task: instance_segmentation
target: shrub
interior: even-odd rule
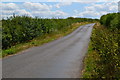
[[[11,17],[6,20],[2,20],[2,49],[6,49],[17,44],[32,40],[33,38],[47,34],[55,33],[59,31],[66,31],[66,30],[69,26],[70,25],[77,22],[88,21],[92,21],[92,19],[80,18],[68,19],[70,18],[66,19],[43,19],[39,18],[35,17],[37,18],[33,18],[25,16],[15,16]]]

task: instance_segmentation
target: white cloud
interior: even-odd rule
[[[109,13],[116,12],[118,11],[118,6],[116,2],[105,2],[107,3],[98,4],[94,3],[90,6],[87,6],[85,7],[85,11],[81,12],[77,12],[76,15],[73,16],[80,17],[87,17],[91,18],[94,17],[98,18],[102,15]]]
[[[120,0],[47,0],[47,2],[118,2]]]
[[[65,17],[69,15],[73,16],[71,14],[71,13],[68,14],[60,10],[62,8],[59,7],[71,5],[73,3],[71,2],[61,2],[54,5],[48,5],[44,3],[35,3],[29,2],[25,2],[21,4],[9,3],[0,3],[0,7],[2,7],[2,11],[0,13],[2,13],[2,17],[4,17],[12,15],[14,12],[17,15],[26,15],[31,16],[35,17],[33,16],[44,17]],[[85,7],[85,11],[82,12],[78,11],[80,9],[76,9],[72,11],[76,14],[73,15],[76,17],[95,17],[96,15],[96,18],[100,17],[101,15],[106,14],[112,12],[117,12],[118,8],[118,6],[116,2],[108,2],[104,3],[91,3],[91,5]],[[51,8],[55,7],[60,8],[60,9],[56,10],[52,11],[54,10]]]
[[[30,12],[29,12],[24,9],[20,9],[20,8],[17,4],[13,3],[0,3],[1,6],[0,7],[3,7],[1,9],[3,10],[0,10],[0,13],[2,13],[2,15],[0,19],[12,16],[14,12],[16,15],[21,15],[19,16],[24,15],[32,16]]]
[[[62,17],[68,16],[66,15],[68,14],[62,11],[56,10],[58,11],[52,12],[53,17],[55,15],[57,17],[61,16]]]
[[[0,17],[0,21],[2,19],[6,19],[7,17],[11,17],[13,15],[3,15]]]
[[[50,18],[55,17],[64,17],[68,14],[62,11],[56,10],[58,11],[41,11],[43,12],[39,11],[36,11],[32,12],[33,15],[39,17],[52,17]]]
[[[95,17],[100,15],[100,13],[92,11],[86,11],[82,12],[76,15],[78,17],[86,17],[90,18]]]
[[[48,0],[1,0],[1,2],[46,2]]]
[[[0,17],[0,19],[12,16],[14,12],[16,15],[21,15],[19,16],[24,15],[25,15],[33,17],[37,16],[38,17],[44,17],[48,18],[51,17],[49,18],[54,17],[66,17],[68,14],[64,12],[59,10],[53,10],[55,11],[50,10],[52,9],[52,6],[50,5],[38,3],[24,2],[26,3],[18,4],[20,5],[13,3],[0,3],[0,6],[2,6],[2,10],[0,12],[2,13],[2,17]]]
[[[55,8],[60,8],[62,6],[67,6],[72,4],[72,2],[61,2],[53,6],[57,7]]]
[[[76,10],[73,10],[75,14],[78,14],[79,11],[75,9]]]
[[[18,15],[25,15],[33,17],[32,14],[24,9],[19,9],[21,10],[17,10],[14,12]]]
[[[13,3],[6,3],[8,4],[0,3],[1,6],[3,10],[15,10],[20,8],[15,4]]]
[[[1,2],[118,2],[120,0],[1,0]]]
[[[38,3],[26,2],[23,4],[24,8],[25,8],[29,10],[35,11],[33,10],[37,11],[35,10],[42,11],[46,11],[51,9],[52,8],[51,4],[50,6],[45,4]]]
[[[51,10],[53,6],[39,3],[36,3],[26,2],[22,5],[24,5],[24,7],[30,11],[32,15],[40,17],[62,17],[67,15],[68,14],[64,12],[59,10],[53,11]],[[59,6],[69,5],[67,4],[69,3],[61,3],[63,4],[59,4]]]
[[[3,10],[1,11],[3,15],[10,15],[16,12],[13,10]]]
[[[114,12],[118,11],[117,10],[117,6],[118,7],[117,3],[113,2],[106,2],[108,3],[98,4],[92,4],[92,6],[86,7],[86,10],[93,10],[98,12],[101,11]]]

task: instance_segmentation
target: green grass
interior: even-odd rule
[[[16,45],[11,47],[11,48],[4,50],[2,50],[2,57],[4,57],[15,54],[26,49],[31,48],[29,47],[39,46],[52,41],[60,38],[67,35],[72,32],[80,26],[83,25],[90,23],[91,22],[83,22],[79,23],[75,23],[70,26],[66,31],[63,31],[51,34],[46,34],[41,37],[34,38],[34,39],[28,42],[19,44]]]

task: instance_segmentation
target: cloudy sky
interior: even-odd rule
[[[44,0],[40,1],[36,0],[2,0],[2,2],[0,2],[0,13],[2,13],[2,16],[0,16],[0,19],[12,16],[13,12],[14,13],[17,15],[25,15],[33,17],[37,16],[38,17],[49,18],[56,17],[65,18],[70,16],[74,17],[78,17],[95,18],[100,18],[101,15],[114,12],[118,12],[118,0],[103,0],[105,1],[99,0],[89,0],[89,2],[86,0],[82,1],[84,0],[69,0],[69,2],[67,2],[68,0],[67,1],[63,0]]]

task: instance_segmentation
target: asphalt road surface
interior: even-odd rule
[[[84,26],[81,26],[73,32],[67,36],[64,37],[49,43],[45,44],[41,46],[30,48],[24,51],[19,53],[19,54],[4,58],[2,61],[3,78],[80,78],[82,67],[83,69],[83,60],[87,51],[88,45],[90,38],[90,37],[94,23],[92,24],[88,24]]]

